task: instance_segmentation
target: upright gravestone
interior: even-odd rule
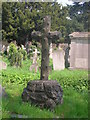
[[[54,70],[63,70],[65,67],[65,61],[64,57],[65,55],[65,51],[62,49],[58,50],[55,50],[53,53],[53,66]]]
[[[5,69],[7,69],[7,64],[5,62],[1,61],[0,62],[0,70]]]
[[[89,58],[88,53],[88,49],[90,45],[90,32],[73,32],[73,33],[69,35],[71,39],[70,52],[70,69],[88,69],[89,65],[88,67],[88,56]]]
[[[32,105],[33,104],[34,104],[41,107],[42,108],[48,108],[52,110],[56,105],[62,103],[62,94],[63,92],[61,87],[57,81],[55,80],[48,80],[48,78],[49,72],[48,74],[49,68],[49,48],[50,44],[49,43],[49,39],[54,39],[54,40],[59,38],[60,37],[60,33],[56,31],[54,32],[50,32],[51,20],[50,16],[46,16],[44,19],[44,27],[42,31],[42,33],[38,31],[37,32],[33,32],[32,35],[33,37],[37,39],[37,38],[41,39],[42,48],[42,52],[41,69],[41,75],[40,80],[29,81],[26,88],[24,90],[22,94],[22,97],[23,101],[30,101]]]
[[[50,50],[49,51],[51,60],[52,58],[53,53],[52,42],[50,45]]]

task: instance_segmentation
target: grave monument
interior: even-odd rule
[[[38,69],[37,58],[37,50],[36,48],[34,53],[33,51],[33,63],[30,67],[29,69],[30,71],[34,70],[36,73]]]
[[[53,39],[55,40],[59,39],[60,35],[60,32],[56,31],[52,32],[50,30],[51,22],[51,18],[50,16],[46,16],[44,19],[44,25],[42,30],[40,33],[39,31],[33,32],[32,33],[33,38],[36,39],[38,38],[41,39],[42,48],[42,52],[41,67],[41,75],[40,80],[37,80],[29,81],[26,88],[24,88],[24,90],[22,94],[22,100],[26,102],[30,102],[31,104],[35,104],[36,106],[40,106],[40,108],[46,108],[52,110],[54,109],[57,104],[61,104],[63,100],[62,98],[63,94],[63,91],[59,83],[55,80],[48,80],[49,72],[48,73],[49,69],[49,53],[50,39],[53,40]]]
[[[70,52],[70,69],[90,69],[89,65],[88,62],[89,64],[88,58],[89,60],[89,54],[88,50],[90,46],[90,32],[73,32],[73,33],[69,35],[71,39]]]
[[[57,49],[59,50],[54,50],[53,53],[53,66],[54,70],[63,70],[65,67],[65,59],[64,61],[65,51],[62,49]]]

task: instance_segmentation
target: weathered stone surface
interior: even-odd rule
[[[35,80],[33,81],[29,81],[26,88],[24,90],[22,94],[22,98],[24,102],[29,102],[33,104],[38,105],[42,108],[48,108],[52,110],[53,109],[54,109],[57,104],[62,104],[63,96],[63,91],[61,87],[57,82],[58,81],[52,80]]]
[[[53,66],[54,70],[63,70],[65,67],[65,58],[64,60],[65,55],[65,51],[62,49],[58,50],[54,50],[53,53]]]
[[[69,35],[71,39],[70,52],[69,51],[70,59],[70,69],[84,69],[88,70],[89,68],[89,63],[88,65],[89,61],[89,58],[90,54],[89,56],[90,41],[90,32],[73,32],[73,33]]]
[[[1,61],[0,62],[0,70],[5,69],[7,69],[7,64],[5,62]]]

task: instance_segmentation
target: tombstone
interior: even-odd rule
[[[25,45],[21,45],[21,47],[24,51],[25,50],[27,49],[23,46]]]
[[[4,53],[6,49],[5,45],[2,45],[2,51],[1,49],[2,53]]]
[[[52,46],[52,42],[50,45],[50,51],[49,49],[50,57],[52,59],[53,50]]]
[[[89,58],[88,53],[88,49],[90,46],[90,32],[73,32],[73,33],[69,35],[71,39],[70,52],[70,69],[88,69],[88,56]]]
[[[29,70],[32,71],[34,70],[36,73],[38,69],[37,58],[37,50],[36,48],[34,53],[33,51],[33,64],[30,66]]]
[[[29,81],[26,88],[24,88],[22,95],[22,100],[25,102],[30,102],[31,104],[35,104],[36,106],[40,106],[40,108],[46,108],[52,110],[54,109],[56,105],[61,104],[62,104],[63,98],[62,99],[63,93],[63,91],[59,83],[55,80],[48,80],[49,72],[48,74],[49,70],[49,49],[50,45],[49,42],[50,38],[51,40],[55,39],[53,40],[59,39],[60,35],[60,32],[57,31],[53,32],[50,31],[51,20],[50,16],[46,16],[44,19],[44,27],[42,31],[43,32],[35,31],[37,32],[32,32],[32,36],[37,40],[37,38],[41,39],[42,48],[42,52],[41,69],[41,75],[40,79],[42,80],[37,80]]]
[[[63,44],[59,44],[58,48],[59,47],[60,50],[62,48],[64,50],[65,54],[64,58],[65,60],[65,68],[68,68],[70,63],[69,64],[69,59],[70,55],[69,57],[69,51],[70,49],[69,44],[65,43],[61,43]]]
[[[65,61],[64,57],[65,55],[65,51],[62,49],[58,50],[54,50],[53,55],[53,66],[54,70],[63,70],[65,67]]]
[[[0,70],[5,69],[7,69],[7,64],[5,62],[1,61],[0,62]]]

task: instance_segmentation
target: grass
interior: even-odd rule
[[[87,118],[88,116],[88,99],[87,82],[87,78],[88,74],[87,71],[81,70],[75,70],[73,71],[65,69],[66,70],[58,71],[51,71],[53,72],[49,75],[49,79],[56,80],[60,83],[63,89],[63,104],[61,105],[56,106],[55,111],[53,112],[50,111],[45,109],[41,110],[39,107],[31,106],[31,104],[29,103],[23,103],[21,97],[23,90],[26,86],[28,81],[31,80],[38,80],[40,77],[39,69],[37,73],[33,72],[35,71],[31,72],[29,70],[29,66],[31,65],[31,61],[29,60],[24,61],[23,63],[23,67],[21,68],[15,68],[10,66],[8,61],[7,58],[4,58],[4,61],[7,62],[8,68],[7,66],[7,70],[2,70],[2,84],[5,88],[6,93],[8,94],[8,98],[7,99],[3,98],[2,105],[2,117],[5,118],[11,118],[11,115],[15,113],[16,114],[20,114],[26,116],[27,116],[30,118]]]

